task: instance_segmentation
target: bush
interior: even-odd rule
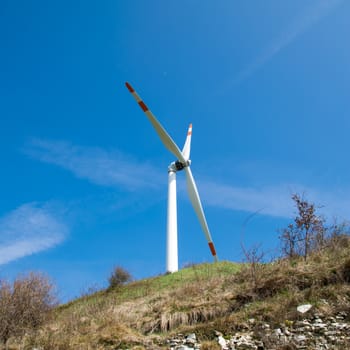
[[[40,274],[35,273],[31,273],[26,276],[17,277],[12,284],[5,280],[0,280],[0,340],[5,344],[10,337],[23,335],[26,331],[36,329],[46,320],[52,307],[56,304],[56,299],[53,294],[53,287],[48,278]]]
[[[112,288],[119,287],[131,281],[132,277],[130,273],[125,269],[119,266],[118,266],[114,268],[108,280],[109,282],[109,288]]]
[[[293,194],[292,199],[294,202],[297,209],[297,215],[294,219],[293,223],[289,224],[287,228],[283,230],[280,237],[282,244],[283,253],[289,258],[294,258],[298,256],[302,256],[306,259],[312,251],[319,250],[325,246],[325,233],[326,235],[325,219],[316,213],[316,205],[306,200],[298,194]]]

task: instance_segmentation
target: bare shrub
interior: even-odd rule
[[[127,270],[122,267],[118,266],[116,266],[113,270],[108,280],[109,282],[109,288],[114,288],[119,287],[131,281],[132,280],[132,276],[131,275]]]
[[[337,219],[334,219],[332,224],[328,227],[327,232],[328,230],[327,247],[328,247],[332,249],[332,251],[336,251],[343,250],[348,247],[349,247],[350,243],[349,237],[350,235],[349,228],[349,222],[345,221],[341,222],[338,222]]]
[[[53,293],[53,286],[47,277],[43,275],[35,273],[31,273],[26,276],[17,277],[12,284],[4,280],[0,281],[0,341],[6,344],[7,340],[13,336],[21,336],[28,330],[33,330],[38,328],[47,318],[51,309],[56,303],[56,299]]]
[[[251,284],[253,290],[257,287],[259,280],[263,267],[263,259],[265,254],[261,248],[261,244],[256,244],[250,247],[246,248],[243,242],[243,238],[246,226],[251,219],[261,211],[261,209],[253,213],[248,216],[243,223],[241,230],[241,240],[240,244],[245,257],[245,261],[249,264],[242,269],[246,271],[241,271],[242,275],[243,274],[247,273],[249,281]]]
[[[297,194],[293,194],[292,198],[297,208],[297,215],[295,218],[293,223],[289,224],[287,228],[283,229],[280,237],[282,244],[283,253],[289,258],[293,258],[297,256],[302,256],[306,259],[312,251],[323,248],[325,244],[325,239],[326,229],[324,225],[325,221],[323,217],[316,214],[316,206]]]
[[[255,289],[259,283],[259,278],[260,280],[262,270],[264,266],[262,262],[264,257],[264,253],[265,252],[261,251],[260,245],[255,245],[250,248],[246,249],[242,243],[242,249],[245,256],[245,258],[248,264],[247,270],[249,278],[249,279],[252,284],[252,287]]]

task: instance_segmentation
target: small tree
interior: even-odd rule
[[[301,197],[297,194],[293,194],[292,198],[296,206],[298,211],[293,223],[289,224],[287,228],[283,230],[280,238],[282,242],[282,249],[285,255],[291,258],[298,256],[302,256],[306,259],[311,251],[322,248],[325,243],[325,233],[326,235],[325,221],[323,217],[316,214],[316,209],[315,204],[309,202]]]
[[[12,284],[4,280],[0,281],[0,339],[5,345],[10,336],[22,336],[27,330],[36,329],[46,320],[51,309],[56,303],[56,299],[53,293],[53,287],[48,278],[40,274],[35,273],[31,273],[26,276],[17,277]]]
[[[324,225],[325,221],[324,218],[316,214],[316,208],[314,204],[309,202],[301,197],[297,194],[292,194],[292,200],[294,201],[298,211],[293,223],[289,224],[287,228],[283,230],[280,238],[282,242],[282,249],[285,255],[291,258],[298,256],[302,256],[306,259],[311,251],[322,248],[325,243],[325,237],[326,229]]]
[[[117,266],[113,269],[113,270],[108,280],[109,282],[109,287],[112,288],[119,287],[131,281],[132,277],[130,273],[125,269],[123,267]]]
[[[338,247],[342,247],[349,244],[349,234],[350,236],[349,222],[344,221],[340,222],[335,218],[333,219],[333,223],[327,226],[324,218],[316,213],[317,208],[314,204],[309,202],[295,193],[292,197],[298,210],[297,215],[292,223],[286,228],[281,231],[280,239],[282,243],[282,249],[285,256],[292,258],[298,256],[302,256],[306,259],[310,252],[322,249],[326,247],[331,247],[334,249]]]

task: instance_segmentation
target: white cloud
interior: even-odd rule
[[[43,162],[57,165],[72,172],[76,177],[86,179],[95,184],[114,187],[122,187],[129,190],[133,190],[141,188],[153,188],[158,186],[160,175],[152,166],[144,163],[139,163],[135,160],[116,150],[111,151],[107,151],[97,147],[87,147],[77,146],[65,141],[53,141],[34,139],[23,151],[28,155]]]
[[[68,227],[57,217],[59,216],[50,205],[40,206],[35,203],[29,203],[21,206],[11,212],[0,218],[0,265],[47,249],[56,245],[63,241],[68,232]]]
[[[290,217],[293,209],[292,203],[290,203],[290,192],[286,186],[278,186],[264,187],[259,189],[246,187],[246,188],[232,186],[220,184],[216,184],[212,182],[205,182],[201,186],[203,201],[209,205],[235,210],[251,212],[261,211],[262,214],[279,217]]]
[[[144,188],[158,188],[160,183],[164,185],[164,174],[159,173],[148,164],[139,163],[129,158],[117,151],[108,151],[98,148],[75,146],[67,142],[33,140],[30,145],[25,149],[25,153],[43,162],[57,165],[72,172],[76,177],[86,179],[98,185],[116,187],[122,187],[128,190]],[[288,183],[284,184],[258,187],[240,187],[206,181],[199,184],[200,194],[204,204],[234,210],[253,212],[259,211],[262,215],[290,218],[296,212],[290,196],[294,193],[305,193],[307,199],[318,205],[324,206],[321,211],[328,216],[348,217],[347,209],[350,205],[350,191],[324,190],[301,185]],[[178,185],[180,192],[185,191],[185,185],[179,177]]]
[[[336,190],[332,191],[328,190],[322,190],[300,185],[286,184],[256,188],[249,187],[243,188],[209,182],[201,183],[201,195],[205,204],[218,207],[235,210],[251,212],[259,211],[260,214],[277,217],[282,217],[289,218],[294,216],[295,210],[290,196],[294,193],[305,194],[305,198],[313,203],[317,206],[321,206],[319,212],[325,215],[329,218],[336,217],[343,219],[349,218],[350,214],[349,210],[350,206],[350,190]]]
[[[265,48],[263,52],[259,55],[244,69],[240,72],[234,81],[234,83],[238,83],[246,79],[267,62],[275,55],[295,40],[299,36],[323,18],[327,16],[334,8],[340,4],[344,0],[317,0],[316,5],[311,5],[286,28],[270,45]]]

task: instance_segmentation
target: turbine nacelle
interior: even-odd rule
[[[171,163],[168,168],[168,172],[175,172],[183,170],[186,167],[190,166],[191,162],[191,160],[187,160],[186,162],[182,162],[178,160],[176,161]]]

